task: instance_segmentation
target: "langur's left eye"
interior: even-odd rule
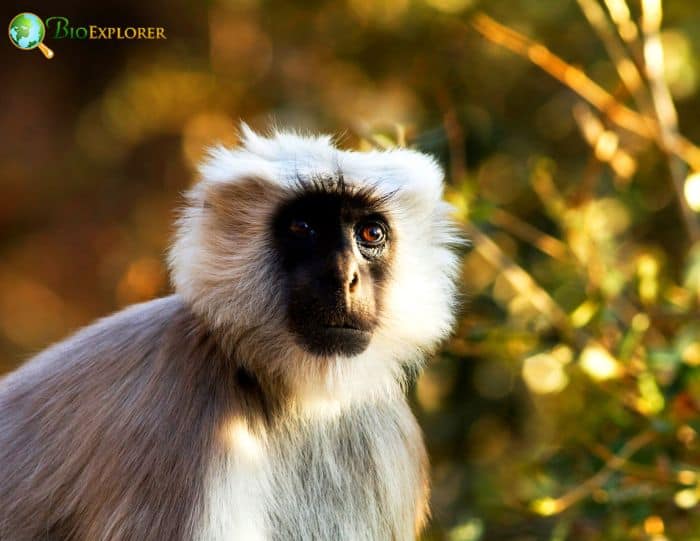
[[[382,244],[386,238],[386,232],[384,227],[379,222],[370,222],[359,225],[356,232],[359,242],[365,245],[372,246],[376,246]]]
[[[290,224],[289,229],[292,234],[298,237],[303,238],[313,236],[315,232],[308,222],[301,220],[293,220]]]

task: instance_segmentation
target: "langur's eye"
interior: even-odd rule
[[[292,234],[296,236],[301,238],[305,238],[313,236],[315,232],[308,222],[301,220],[293,220],[290,224],[289,229]]]
[[[356,234],[359,242],[368,246],[377,246],[383,243],[386,238],[386,232],[384,226],[377,222],[360,223],[357,229]]]

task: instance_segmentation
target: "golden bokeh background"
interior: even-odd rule
[[[679,0],[490,0],[351,0],[298,2],[235,0],[148,2],[110,0],[93,6],[69,0],[30,6],[40,17],[66,16],[74,26],[164,26],[166,41],[86,41],[45,38],[56,55],[50,62],[37,51],[18,51],[7,42],[2,51],[0,190],[0,373],[10,370],[32,354],[105,313],[170,292],[164,257],[182,192],[196,180],[196,164],[211,143],[237,144],[236,126],[241,119],[261,130],[276,125],[337,134],[348,148],[407,145],[433,154],[446,166],[449,198],[473,243],[463,259],[464,306],[456,333],[421,377],[410,394],[428,441],[433,471],[433,519],[425,540],[699,540],[700,323],[698,309],[700,283],[700,112],[700,12],[694,2]],[[2,6],[6,21],[29,7]]]

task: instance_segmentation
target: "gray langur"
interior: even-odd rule
[[[453,324],[458,260],[451,246],[460,241],[443,196],[442,172],[432,158],[412,150],[356,152],[337,149],[329,137],[309,137],[285,131],[262,137],[243,125],[241,145],[235,149],[215,148],[200,169],[201,181],[190,190],[169,255],[174,295],[130,307],[95,323],[43,351],[0,381],[0,537],[3,541],[48,540],[113,541],[411,540],[424,525],[428,511],[427,461],[422,436],[404,396],[406,379],[449,333]]]

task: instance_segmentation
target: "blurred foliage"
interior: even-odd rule
[[[169,291],[163,260],[179,195],[195,178],[194,167],[207,144],[236,142],[235,123],[241,118],[260,128],[276,124],[342,133],[348,147],[411,145],[439,156],[449,174],[448,195],[474,244],[464,258],[464,306],[457,332],[418,381],[412,397],[427,438],[433,467],[433,521],[425,540],[700,540],[700,321],[697,316],[700,284],[700,152],[691,141],[700,141],[697,52],[700,48],[700,12],[694,2],[645,0],[490,0],[355,0],[296,3],[256,0],[164,3],[110,0],[90,7],[71,0],[32,7],[40,16],[62,15],[79,24],[164,26],[169,37],[165,42],[47,41],[56,53],[54,60],[4,47],[0,167],[0,371],[10,370],[35,351],[102,314]]]

